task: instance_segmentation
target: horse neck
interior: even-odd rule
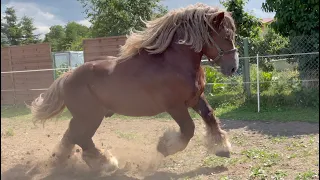
[[[171,64],[176,64],[174,65],[179,66],[186,70],[191,71],[189,72],[194,72],[198,71],[201,62],[201,58],[203,54],[202,52],[197,53],[190,47],[192,46],[183,45],[175,43],[172,43],[164,53],[167,61],[170,61]]]

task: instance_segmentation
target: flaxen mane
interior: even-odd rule
[[[171,11],[162,17],[151,21],[145,22],[146,28],[142,31],[131,32],[127,39],[125,45],[120,48],[119,58],[123,59],[131,57],[137,54],[140,49],[144,49],[151,54],[156,54],[164,52],[170,44],[174,35],[178,35],[179,39],[179,44],[191,45],[192,48],[197,52],[201,51],[204,44],[212,46],[214,41],[209,32],[216,30],[213,28],[215,18],[221,11],[217,7],[213,7],[199,3],[187,7],[178,9]],[[235,28],[234,22],[229,13],[225,13],[225,17],[224,20],[219,28],[223,28],[228,29],[229,36],[234,36]]]

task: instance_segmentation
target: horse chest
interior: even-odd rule
[[[204,91],[205,85],[205,77],[203,69],[200,66],[199,69],[196,73],[196,75],[194,79],[193,78],[194,84],[193,91],[191,96],[190,97],[185,103],[188,107],[194,107],[198,102],[201,95]]]

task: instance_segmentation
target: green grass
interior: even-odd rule
[[[274,165],[275,165],[280,162],[282,158],[281,157],[279,154],[271,152],[266,151],[268,150],[256,149],[249,149],[251,150],[246,150],[242,152],[242,155],[244,155],[248,158],[256,162],[257,163],[261,164],[261,166],[266,167],[270,167]]]
[[[137,138],[139,136],[137,134],[133,133],[127,133],[119,131],[114,132],[116,133],[119,138],[127,139],[128,140],[132,140]]]
[[[297,174],[299,175],[294,179],[297,180],[308,180],[315,179],[319,179],[319,177],[317,173],[310,170],[308,171]]]
[[[8,128],[10,129],[6,130],[5,135],[7,137],[14,136],[14,132],[12,128]]]
[[[226,167],[227,166],[232,166],[241,163],[246,162],[246,159],[242,158],[226,158],[214,156],[209,156],[205,158],[202,163],[202,166],[207,167],[211,167],[222,166]]]
[[[215,109],[215,113],[219,119],[238,120],[247,120],[252,121],[256,120],[263,121],[276,121],[287,122],[292,121],[315,122],[319,122],[319,110],[315,108],[307,108],[289,107],[285,108],[269,107],[267,108],[261,107],[261,110],[258,114],[257,107],[253,105],[225,105],[219,107]],[[23,106],[7,106],[5,107],[1,107],[1,118],[20,119],[31,119],[30,110]],[[171,116],[166,113],[162,113],[160,114],[149,118],[154,119],[171,120]],[[72,117],[67,109],[56,119],[61,120],[68,120]],[[189,111],[192,118],[200,119],[200,117],[197,113],[190,109]],[[118,115],[114,115],[111,119],[116,118],[120,118],[126,120],[133,119],[129,117]],[[139,119],[141,118],[132,118],[134,119]]]

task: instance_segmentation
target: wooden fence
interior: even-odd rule
[[[53,71],[41,71],[39,72],[29,72],[7,73],[1,73],[1,105],[10,104],[21,104],[25,102],[28,103],[31,101],[41,93],[45,91],[36,89],[45,89],[50,86],[54,79],[53,75]],[[30,70],[45,69],[52,69],[52,65],[51,50],[50,44],[44,43],[42,44],[38,44],[19,46],[14,46],[1,48],[1,72],[20,71]]]
[[[90,61],[96,57],[101,56],[106,56],[104,55],[111,56],[117,56],[117,53],[118,55],[120,45],[124,45],[127,38],[125,37],[127,36],[112,36],[114,37],[97,38],[89,39],[85,39],[83,42],[84,60],[85,62]]]

